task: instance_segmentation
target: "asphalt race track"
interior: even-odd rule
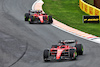
[[[97,44],[80,38],[75,36],[68,33],[66,33],[50,25],[39,25],[37,24],[31,25],[27,22],[24,21],[24,13],[31,9],[33,2],[35,2],[35,0],[0,0],[0,67],[99,67],[100,65],[100,44]],[[44,49],[47,48],[51,47],[52,44],[57,44],[58,41],[63,39],[76,39],[81,43],[83,44],[84,50],[84,55],[77,58],[77,60],[73,61],[65,61],[59,62],[55,61],[51,62],[47,62],[45,63],[42,58],[43,58],[42,54]]]

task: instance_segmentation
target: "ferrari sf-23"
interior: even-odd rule
[[[55,60],[63,60],[61,59],[67,60],[65,59],[75,60],[78,56],[79,55],[83,55],[83,45],[81,44],[77,44],[77,40],[60,40],[58,43],[58,45],[52,45],[50,49],[45,49],[43,53],[43,58],[46,63],[46,61]]]
[[[25,13],[25,21],[29,21],[30,24],[52,24],[53,22],[52,16],[47,15],[46,13],[42,13],[42,10],[29,10],[29,12],[27,13]]]

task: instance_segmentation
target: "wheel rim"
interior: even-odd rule
[[[81,47],[82,49],[83,52],[83,46]]]
[[[74,53],[74,58],[78,57],[77,56],[77,52]]]

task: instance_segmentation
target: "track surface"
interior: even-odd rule
[[[31,7],[33,3],[36,0],[0,0],[0,67],[99,67],[100,65],[100,44],[93,43],[72,35],[64,32],[51,26],[52,25],[40,25],[34,24],[36,25],[31,25],[24,21],[24,13],[28,11]],[[84,54],[83,56],[79,56],[77,60],[75,61],[65,61],[59,62],[53,61],[55,62],[49,62],[45,63],[42,58],[42,54],[44,49],[47,48],[51,47],[52,44],[56,44],[58,41],[62,39],[76,39],[81,43],[83,44],[84,50]],[[28,43],[28,48],[27,46]]]

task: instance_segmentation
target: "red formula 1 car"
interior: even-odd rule
[[[44,13],[43,14],[41,10],[34,10],[36,11],[29,10],[29,13],[25,13],[25,21],[29,21],[30,24],[36,24],[34,23],[39,24],[37,23],[42,24],[49,24],[53,23],[52,16],[48,16],[48,15]]]
[[[78,55],[82,55],[83,53],[83,45],[81,44],[77,44],[77,41],[75,40],[61,40],[60,42],[59,40],[59,45],[52,45],[51,49],[45,49],[43,53],[43,58],[45,62],[48,61],[55,59],[55,60],[68,59],[75,60],[76,59]]]

